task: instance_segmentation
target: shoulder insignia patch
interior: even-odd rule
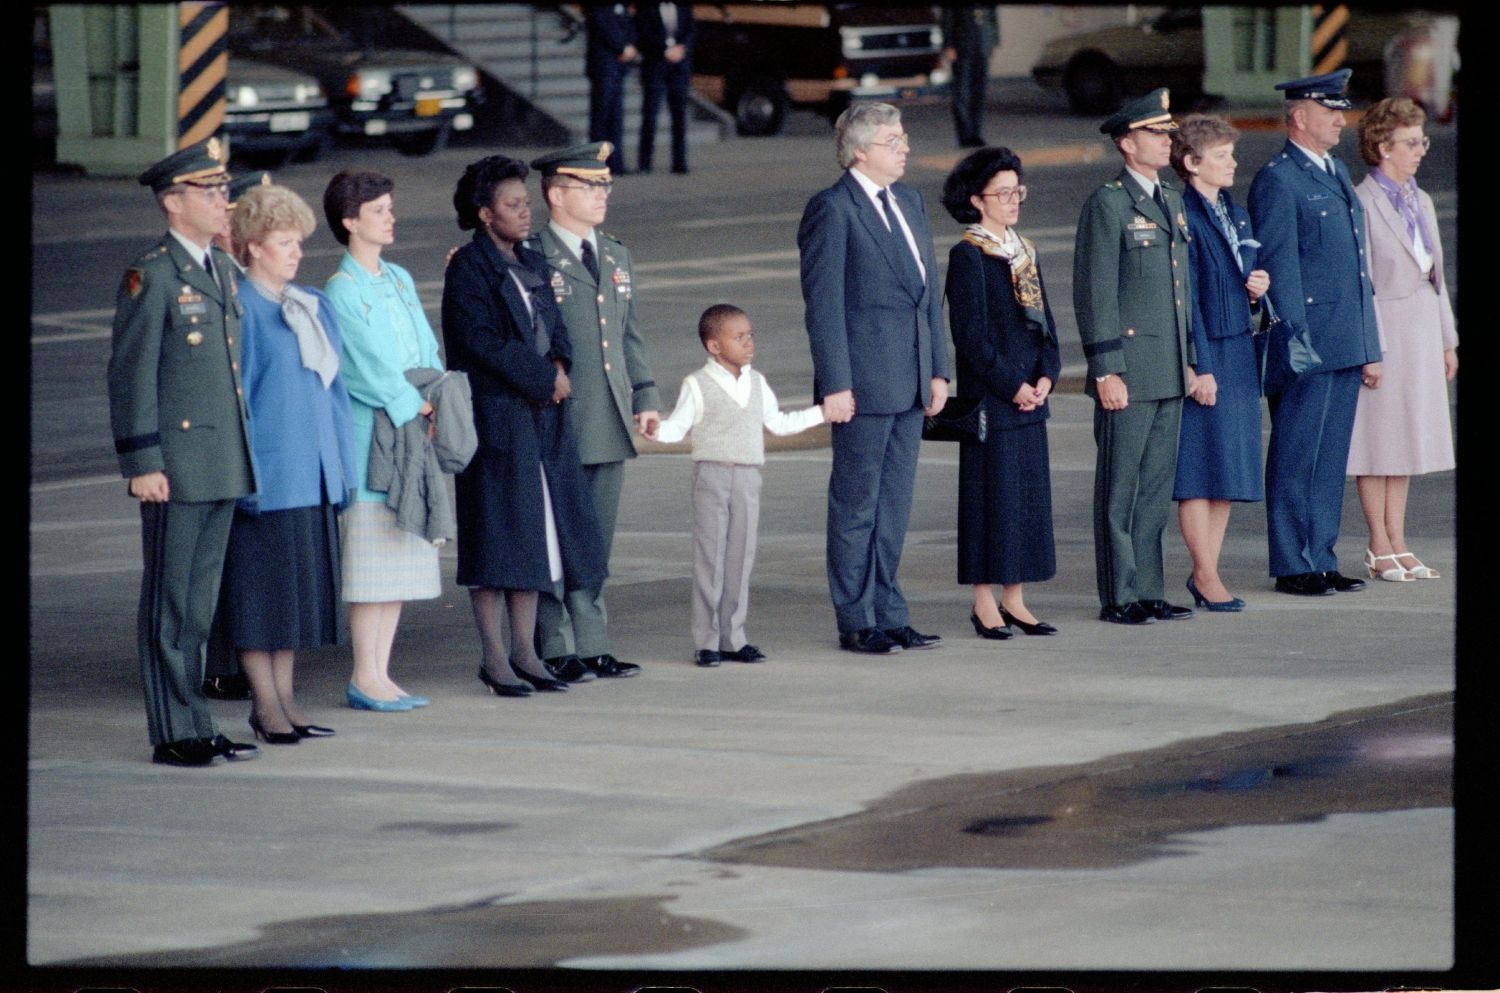
[[[133,266],[127,269],[124,277],[123,288],[130,298],[134,299],[139,296],[144,286],[145,274],[142,268]]]

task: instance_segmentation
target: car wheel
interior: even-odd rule
[[[1106,56],[1097,52],[1086,52],[1073,56],[1064,72],[1063,83],[1072,111],[1082,114],[1098,114],[1115,110],[1123,102],[1123,87],[1119,68]]]
[[[731,103],[739,135],[761,136],[777,134],[781,130],[788,106],[788,98],[782,81],[769,79],[751,80],[739,88]]]
[[[451,131],[450,125],[446,123],[434,130],[402,135],[395,137],[395,146],[402,154],[412,156],[425,156],[441,150],[446,147]]]

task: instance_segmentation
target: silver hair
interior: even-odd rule
[[[835,124],[836,155],[840,166],[847,169],[855,162],[855,152],[866,150],[881,127],[899,123],[901,115],[899,108],[883,103],[862,103],[852,105],[841,113]]]

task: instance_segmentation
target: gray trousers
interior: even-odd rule
[[[203,694],[204,649],[217,602],[235,501],[141,503],[143,568],[138,615],[138,645],[150,742],[154,745],[186,739],[213,737],[217,732],[207,699]]]
[[[759,466],[704,461],[693,462],[692,506],[693,510],[694,560],[691,632],[695,649],[715,651],[737,651],[747,643],[745,628],[749,602],[749,583],[755,557],[762,481]]]
[[[572,654],[588,658],[610,653],[607,629],[607,616],[602,589],[565,591],[562,582],[557,582],[551,592],[542,592],[539,599],[537,625],[538,652],[543,658],[550,659]],[[607,562],[611,551],[622,488],[624,461],[586,465],[582,467],[592,498]]]
[[[1164,590],[1162,536],[1170,512],[1183,398],[1138,401],[1132,398],[1123,410],[1106,411],[1096,403],[1094,423],[1097,452],[1094,498],[1094,526],[1097,584],[1101,606],[1122,606],[1136,601],[1162,599]]]

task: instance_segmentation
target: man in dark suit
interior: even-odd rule
[[[589,140],[610,142],[611,150],[607,164],[613,175],[626,174],[622,152],[624,84],[627,73],[638,56],[634,21],[626,4],[585,4],[584,8],[586,33],[586,67],[590,85],[589,108]]]
[[[1272,426],[1265,465],[1270,573],[1279,592],[1312,596],[1363,589],[1364,581],[1339,574],[1335,549],[1340,525],[1346,465],[1360,386],[1378,388],[1381,376],[1381,354],[1365,249],[1365,215],[1342,163],[1328,154],[1338,143],[1349,101],[1344,92],[1351,70],[1344,70],[1276,85],[1286,96],[1287,145],[1256,174],[1247,203],[1261,251],[1258,259],[1271,278],[1270,297],[1280,319],[1308,335],[1321,363],[1269,401]]]
[[[958,141],[961,147],[976,148],[986,144],[982,135],[984,104],[989,75],[989,63],[992,51],[999,43],[997,11],[994,5],[946,4],[940,8],[944,61],[950,65],[952,73],[951,90],[952,110]]]
[[[145,171],[139,181],[153,189],[168,221],[169,233],[127,270],[118,293],[107,376],[113,436],[121,470],[141,508],[144,568],[138,616],[138,646],[154,762],[180,766],[204,766],[219,758],[239,760],[258,756],[255,745],[234,743],[218,733],[203,691],[204,645],[214,613],[235,501],[255,490],[239,371],[240,308],[231,258],[211,244],[226,218],[224,150],[215,138],[173,154]]]
[[[652,171],[657,117],[664,95],[671,115],[672,173],[683,174],[688,173],[686,132],[688,119],[688,96],[692,78],[691,54],[694,32],[692,3],[643,3],[638,5],[635,17],[637,43],[641,56],[641,80],[643,91],[641,130],[638,164],[640,172]]]
[[[1182,196],[1158,177],[1170,160],[1172,122],[1166,88],[1128,103],[1100,125],[1124,158],[1124,169],[1087,199],[1078,222],[1074,268],[1074,305],[1088,370],[1085,391],[1096,400],[1094,427],[1097,449],[1094,507],[1096,574],[1102,621],[1133,625],[1190,617],[1193,611],[1164,600],[1162,535],[1170,510],[1183,396],[1187,388],[1187,366],[1195,361],[1189,330],[1191,308],[1187,225]]]
[[[827,568],[842,649],[879,655],[937,645],[941,638],[914,631],[896,576],[911,507],[923,413],[936,414],[946,403],[950,367],[942,336],[941,296],[929,225],[920,193],[896,181],[904,174],[909,143],[896,107],[877,103],[852,105],[835,124],[837,156],[846,174],[809,201],[799,227],[801,282],[814,368],[814,395],[832,426],[833,460],[828,497]]]

